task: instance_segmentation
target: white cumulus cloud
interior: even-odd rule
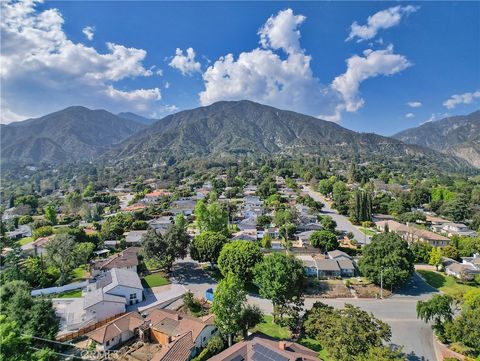
[[[373,50],[369,49],[364,51],[363,56],[354,55],[347,60],[347,69],[345,73],[335,78],[332,84],[332,88],[339,92],[343,97],[345,104],[345,111],[354,112],[361,108],[365,101],[359,95],[359,87],[362,82],[368,79],[382,75],[390,76],[403,70],[411,65],[405,56],[394,53],[392,44],[384,50]]]
[[[404,117],[409,118],[413,118],[415,115],[412,113],[408,113],[404,115],[406,116]]]
[[[366,25],[360,25],[356,22],[352,23],[350,33],[346,40],[348,41],[357,38],[357,42],[359,42],[374,38],[380,29],[387,29],[399,24],[403,16],[408,15],[418,10],[419,7],[410,5],[404,6],[397,5],[393,7],[380,11],[369,17],[368,17]]]
[[[452,109],[456,107],[457,105],[462,104],[469,104],[473,102],[475,98],[480,98],[480,90],[478,90],[474,92],[468,92],[461,94],[455,94],[450,97],[450,98],[443,102],[443,105],[448,109]]]
[[[193,75],[194,73],[201,72],[201,64],[194,59],[196,55],[194,49],[190,47],[184,53],[182,49],[178,48],[177,47],[175,55],[169,64],[173,68],[178,70],[184,75]]]
[[[418,108],[422,106],[422,103],[418,101],[410,101],[406,103],[409,107],[414,108]]]
[[[199,95],[201,104],[206,105],[222,100],[233,100],[248,99],[284,109],[288,109],[308,114],[332,121],[340,121],[343,110],[354,112],[363,105],[364,100],[358,97],[360,84],[367,79],[382,75],[393,75],[411,65],[403,55],[394,54],[392,45],[384,50],[366,50],[363,56],[354,56],[347,60],[347,71],[336,78],[331,85],[324,85],[314,75],[310,65],[312,58],[302,48],[300,44],[301,35],[299,27],[306,19],[303,15],[295,15],[291,9],[286,9],[269,18],[258,32],[261,47],[240,53],[236,58],[232,53],[222,56],[206,69],[203,75],[205,89]]]
[[[85,35],[88,40],[93,40],[94,36],[94,34],[95,28],[91,26],[88,26],[84,28],[83,27],[82,31],[84,35]]]
[[[147,77],[152,75],[152,71],[143,65],[147,53],[144,49],[130,48],[119,44],[107,43],[107,52],[101,53],[92,47],[71,41],[63,29],[64,19],[58,9],[37,10],[37,0],[14,2],[4,0],[1,4],[2,15],[1,30],[1,64],[0,75],[2,82],[2,123],[19,120],[14,114],[27,117],[38,116],[72,105],[82,105],[94,108],[105,108],[115,112],[133,110],[140,110],[156,106],[160,96],[159,89],[132,89],[120,91],[115,87],[115,83],[127,78]]]

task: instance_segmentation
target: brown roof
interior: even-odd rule
[[[192,333],[191,331],[182,335],[172,342],[165,346],[158,352],[153,355],[151,361],[184,361],[188,360],[190,356],[195,345],[192,337]]]
[[[376,225],[381,228],[384,229],[387,224],[390,231],[401,233],[406,233],[414,235],[418,237],[426,240],[449,241],[449,238],[446,237],[427,230],[421,229],[415,227],[411,227],[395,221],[390,220],[388,221],[382,221],[376,222]]]
[[[123,251],[115,254],[111,256],[105,260],[96,261],[93,265],[93,269],[103,269],[105,270],[115,268],[122,268],[136,266],[138,265],[138,253],[140,249],[139,247],[129,247]]]
[[[279,359],[291,361],[296,361],[300,360],[309,361],[318,361],[317,352],[307,348],[297,343],[288,341],[281,341],[275,340],[261,333],[255,333],[244,340],[233,345],[222,352],[210,358],[209,361],[227,361],[238,360],[251,361],[259,359],[260,354],[261,355],[269,354],[270,359]]]
[[[144,319],[150,323],[152,328],[158,331],[174,337],[191,331],[193,340],[195,341],[205,327],[213,324],[213,317],[207,317],[197,318],[171,310],[163,309],[155,309]]]
[[[89,338],[101,344],[102,344],[126,331],[133,331],[144,323],[144,321],[140,315],[136,312],[130,312],[118,318],[95,330],[88,334]]]

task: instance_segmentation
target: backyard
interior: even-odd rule
[[[148,275],[143,278],[142,283],[146,288],[150,288],[162,286],[170,284],[170,282],[163,273],[158,272],[160,273],[156,273],[150,274]]]
[[[455,277],[443,274],[435,271],[421,270],[416,271],[425,279],[427,283],[441,291],[455,298],[463,298],[464,293],[472,289],[477,289],[480,287],[473,283],[467,284],[463,283],[459,283]]]
[[[82,290],[80,289],[76,289],[78,290],[74,290],[65,292],[58,294],[54,294],[49,297],[53,298],[78,298],[82,297]]]

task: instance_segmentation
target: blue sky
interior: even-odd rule
[[[42,3],[6,3],[2,16],[2,63],[7,65],[2,72],[2,123],[41,115],[72,105],[104,108],[113,112],[128,111],[160,118],[171,112],[195,107],[224,99],[249,99],[335,121],[350,129],[389,135],[406,128],[449,115],[466,114],[480,108],[480,2],[168,2],[52,2]]]

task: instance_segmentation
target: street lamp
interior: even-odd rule
[[[380,298],[383,299],[383,267],[382,265],[381,270],[380,276],[381,280],[380,279],[381,283]]]

